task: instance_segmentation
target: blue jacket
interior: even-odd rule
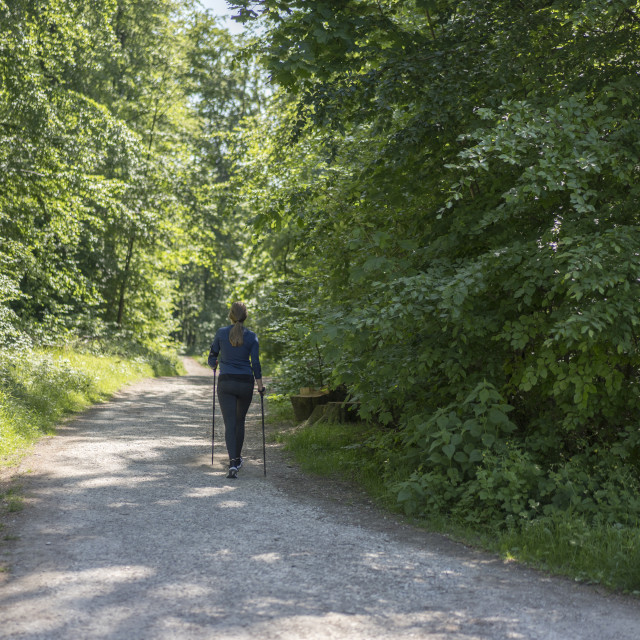
[[[220,374],[249,375],[253,374],[256,379],[262,379],[261,367],[259,359],[259,350],[258,339],[255,333],[244,327],[243,344],[236,347],[232,346],[229,340],[229,334],[233,324],[218,330],[211,346],[208,361],[210,367],[215,368],[220,360]]]

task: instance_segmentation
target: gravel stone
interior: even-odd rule
[[[637,599],[616,595],[519,566],[410,526],[378,510],[361,493],[341,483],[305,477],[288,461],[275,443],[267,448],[267,479],[263,475],[259,395],[255,396],[249,417],[244,466],[237,480],[227,480],[222,418],[216,413],[216,464],[210,465],[212,372],[187,359],[188,376],[143,380],[61,426],[56,437],[43,439],[18,468],[17,479],[26,498],[24,511],[9,514],[0,544],[0,563],[9,569],[0,575],[0,638],[31,640],[106,639],[110,640],[241,639],[294,640],[309,639],[548,640],[638,640],[640,636],[640,607]]]

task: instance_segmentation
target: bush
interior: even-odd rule
[[[502,438],[491,441],[491,445],[478,449],[480,458],[471,463],[461,455],[457,461],[454,453],[447,465],[440,452],[406,478],[391,486],[398,502],[406,514],[422,517],[444,514],[461,523],[488,525],[502,529],[521,525],[541,517],[564,517],[574,514],[587,524],[598,524],[635,526],[640,520],[640,478],[636,467],[617,458],[611,451],[591,449],[560,462],[544,461],[511,440]],[[446,439],[446,430],[434,433],[429,441],[437,449]],[[452,442],[460,440],[453,431]]]

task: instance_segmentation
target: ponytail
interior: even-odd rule
[[[239,302],[234,302],[229,313],[229,318],[234,324],[229,334],[229,339],[232,346],[236,347],[243,344],[244,327],[242,323],[246,320],[247,316],[246,306]]]

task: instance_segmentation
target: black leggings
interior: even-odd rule
[[[225,441],[230,460],[240,458],[244,441],[245,429],[245,418],[253,398],[254,381],[248,382],[226,379],[221,376],[218,385],[218,398],[225,426]]]

